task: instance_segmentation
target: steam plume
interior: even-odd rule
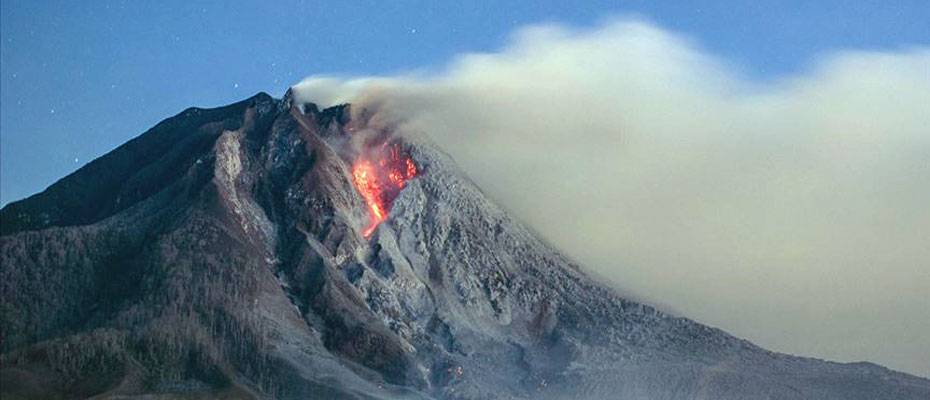
[[[616,20],[587,31],[545,24],[520,30],[507,47],[497,53],[462,55],[438,72],[366,78],[311,77],[294,87],[298,99],[327,105],[346,101],[379,109],[377,118],[430,134],[486,192],[580,263],[627,291],[776,350],[842,360],[867,360],[930,377],[930,290],[930,49],[918,48],[897,52],[844,51],[822,58],[803,74],[761,83],[747,79],[688,40],[643,21]]]

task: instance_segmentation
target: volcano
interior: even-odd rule
[[[31,197],[9,204],[0,211],[0,287],[2,291],[0,390],[3,399],[178,399],[182,398],[293,399],[930,399],[930,381],[868,363],[843,364],[771,352],[718,330],[625,298],[595,280],[491,201],[427,138],[369,125],[363,111],[346,104],[325,109],[263,94],[217,109],[188,108]]]

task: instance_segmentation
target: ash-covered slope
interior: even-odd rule
[[[0,210],[0,283],[2,290],[0,390],[3,398],[122,398],[126,396],[260,398],[400,398],[781,399],[930,399],[930,381],[869,364],[839,364],[772,353],[717,330],[623,299],[590,278],[495,205],[458,171],[450,159],[423,139],[368,125],[365,111],[342,106],[323,110],[261,95],[217,110],[188,109],[67,177],[41,193]],[[370,196],[360,195],[354,136],[371,135],[362,146],[394,145],[415,163],[416,173],[388,203],[390,212],[368,237]]]

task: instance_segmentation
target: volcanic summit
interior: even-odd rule
[[[0,391],[4,399],[60,398],[425,399],[930,399],[930,381],[867,363],[843,364],[771,352],[718,330],[624,298],[594,279],[483,195],[450,158],[423,137],[371,125],[352,104],[325,108],[262,94],[216,109],[188,108],[54,184],[43,192],[3,207],[0,243],[2,297]]]

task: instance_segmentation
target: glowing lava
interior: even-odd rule
[[[376,227],[386,218],[394,200],[406,184],[408,180],[416,176],[417,172],[416,166],[410,157],[403,153],[399,144],[389,145],[385,143],[358,156],[352,168],[353,180],[356,187],[368,206],[370,223],[363,233],[366,238],[370,236]]]

